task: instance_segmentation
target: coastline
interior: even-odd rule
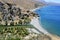
[[[39,21],[39,17],[35,17],[37,18],[33,17],[35,18],[31,19],[31,23],[29,24],[31,24],[41,32],[44,34],[48,34],[46,35],[50,34],[42,27],[40,22]],[[30,11],[34,12],[36,10],[40,8],[41,7],[37,7],[37,8],[30,10]],[[38,27],[37,28],[37,26],[38,26]]]
[[[40,32],[47,35],[49,34],[43,27],[42,29],[41,22],[40,24],[38,18],[39,20],[38,16],[37,18],[34,17],[31,21],[31,23],[35,28],[39,30],[39,32]]]
[[[41,7],[38,7],[34,9],[29,10],[33,12],[34,11],[40,8]]]
[[[32,25],[43,33],[51,37],[52,40],[60,40],[60,37],[53,34],[48,33],[47,30],[46,30],[41,26],[39,22],[38,17],[37,18],[33,18],[31,22]],[[33,11],[32,12],[38,9],[39,9],[39,7],[37,8],[29,11]]]

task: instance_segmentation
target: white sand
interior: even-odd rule
[[[40,22],[39,22],[38,18],[33,18],[31,22],[32,25],[43,33],[51,37],[52,39],[53,40],[60,40],[60,37],[54,35],[49,33],[42,27]],[[39,9],[39,7],[30,11],[32,11],[32,12],[38,9]],[[34,31],[34,30],[33,29],[33,31]]]
[[[31,24],[37,29],[41,32],[45,34],[50,34],[43,28],[42,27],[40,24],[41,24],[38,19],[38,16],[36,19],[35,17],[31,20]]]

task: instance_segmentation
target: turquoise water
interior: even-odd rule
[[[39,14],[40,18],[40,22],[41,22],[43,28],[44,28],[50,33],[55,34],[59,36],[60,36],[60,6],[58,5],[49,5],[38,9],[33,12],[37,12],[35,13]]]

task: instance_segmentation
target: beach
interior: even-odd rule
[[[39,20],[38,16],[36,19],[35,17],[31,20],[31,24],[41,32],[45,34],[50,34],[43,28],[42,28],[40,24],[42,23],[39,23],[39,22],[38,18]]]
[[[57,36],[49,33],[48,34],[47,30],[46,30],[41,26],[39,22],[38,17],[36,18],[34,17],[31,22],[32,25],[40,31],[39,34],[41,32],[49,36],[49,38],[50,36],[52,40],[60,40],[60,37]],[[34,30],[33,29],[33,31],[34,31]],[[37,33],[37,32],[36,31],[36,33]]]
[[[48,31],[44,29],[41,25],[40,20],[39,22],[39,17],[36,18],[34,17],[31,22],[31,24],[41,32],[49,36],[49,38],[50,36],[52,40],[60,40],[60,37],[50,33],[48,33]],[[34,11],[38,9],[39,9],[39,7],[37,8],[29,11]]]

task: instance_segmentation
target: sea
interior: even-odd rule
[[[37,10],[33,11],[39,15],[39,20],[41,23],[42,27],[50,33],[56,35],[60,36],[60,5],[49,5],[45,6],[41,8],[35,9]]]

